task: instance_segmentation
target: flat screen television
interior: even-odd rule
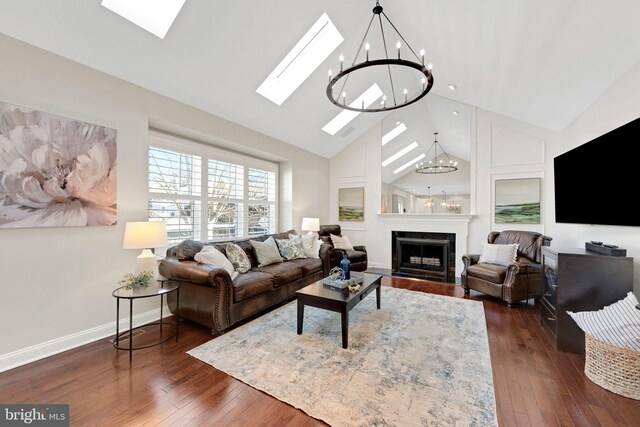
[[[636,148],[640,146],[640,118],[639,118],[556,157],[554,161],[555,191],[555,219],[557,223],[633,226],[640,226],[640,212],[633,207],[640,189],[640,166],[634,153]]]

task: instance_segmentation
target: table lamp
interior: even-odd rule
[[[136,261],[136,273],[147,271],[152,271],[154,274],[154,278],[158,278],[158,269],[156,257],[153,251],[156,247],[166,247],[168,244],[166,225],[164,222],[148,222],[130,222],[126,223],[123,246],[123,249],[143,249]]]
[[[314,234],[314,233],[319,231],[319,218],[315,218],[303,217],[303,219],[301,229],[303,231],[308,231],[308,234]]]

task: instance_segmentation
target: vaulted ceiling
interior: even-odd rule
[[[0,32],[55,53],[67,58],[326,157],[331,157],[371,127],[385,118],[385,113],[362,114],[334,137],[320,129],[341,110],[329,102],[325,95],[328,68],[337,68],[337,58],[341,52],[348,58],[357,50],[375,2],[368,0],[330,0],[318,1],[282,0],[260,1],[236,0],[232,1],[188,0],[163,41],[102,7],[99,0],[1,0],[0,5]],[[540,0],[533,2],[506,0],[390,0],[381,2],[389,16],[414,48],[424,48],[434,67],[435,84],[429,96],[434,94],[471,106],[476,106],[553,130],[562,130],[626,71],[640,60],[640,3],[636,0],[587,1],[581,0]],[[346,40],[335,51],[282,105],[278,106],[256,93],[256,89],[308,29],[325,11]],[[458,87],[454,92],[448,89],[449,83]]]

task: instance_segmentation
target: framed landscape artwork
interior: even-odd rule
[[[27,108],[0,102],[0,228],[112,225],[116,224],[117,211],[116,190],[116,130],[106,127]]]
[[[339,221],[364,221],[364,187],[358,187],[354,188],[339,188]]]
[[[540,224],[540,219],[541,206],[540,199],[541,178],[527,178],[525,179],[517,179],[495,180],[495,223]]]

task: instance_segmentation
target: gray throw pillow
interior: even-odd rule
[[[252,240],[250,241],[255,251],[258,262],[258,267],[262,267],[271,264],[283,262],[283,260],[281,256],[277,245],[273,237],[270,237],[263,242],[261,242]]]
[[[227,258],[232,264],[235,270],[240,273],[244,273],[248,272],[251,268],[251,263],[248,258],[247,255],[241,247],[234,243],[229,242],[226,246],[225,250]]]

